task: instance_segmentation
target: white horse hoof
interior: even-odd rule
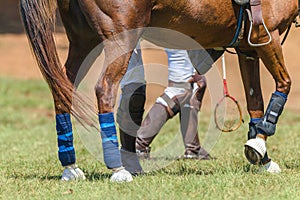
[[[132,175],[129,173],[131,172],[129,172],[123,168],[122,168],[119,170],[114,171],[110,179],[111,182],[129,182],[133,181]]]
[[[265,140],[261,139],[263,138],[258,138],[251,139],[247,141],[245,145],[245,149],[244,152],[246,157],[251,164],[259,164],[259,163],[265,154],[267,150]]]
[[[61,180],[66,181],[81,180],[85,180],[86,178],[84,174],[81,169],[78,168],[77,165],[73,164],[74,165],[65,166],[65,168],[63,172]]]
[[[262,168],[268,172],[273,174],[277,174],[281,172],[281,170],[279,166],[276,162],[271,161],[262,166]]]

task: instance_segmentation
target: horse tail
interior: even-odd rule
[[[72,110],[72,100],[83,102],[83,101],[74,91],[74,86],[67,77],[64,72],[57,52],[53,34],[54,30],[55,22],[55,13],[57,6],[56,1],[50,0],[20,0],[20,12],[22,21],[27,35],[29,40],[32,51],[36,58],[37,63],[44,78],[47,82],[51,90],[53,97],[58,100],[61,107],[59,109],[64,112],[70,112],[78,119],[82,113],[82,112]]]

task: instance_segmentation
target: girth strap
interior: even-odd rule
[[[261,0],[250,0],[250,7],[252,15],[253,21],[253,25],[255,25],[255,26],[263,24],[262,12],[261,5]]]

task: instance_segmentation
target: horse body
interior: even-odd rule
[[[52,91],[55,105],[56,114],[60,114],[73,112],[74,115],[80,118],[80,113],[71,109],[72,103],[72,97],[77,98],[73,93],[75,80],[80,67],[86,57],[98,44],[103,43],[103,48],[106,56],[104,71],[100,76],[99,81],[95,88],[98,104],[98,110],[100,114],[109,113],[113,111],[118,84],[125,73],[131,54],[143,32],[143,27],[158,27],[175,30],[192,38],[204,48],[221,47],[227,46],[233,38],[236,30],[239,7],[230,0],[194,0],[190,1],[176,0],[90,0],[75,1],[67,0],[56,1],[70,42],[68,58],[62,71],[56,51],[52,33],[54,1],[46,0],[21,0],[21,13],[24,25],[39,66]],[[248,103],[248,110],[251,118],[264,118],[264,108],[259,79],[259,66],[258,57],[262,60],[274,79],[277,91],[285,95],[289,93],[291,82],[284,63],[280,41],[280,36],[292,22],[297,15],[297,0],[262,0],[262,8],[263,18],[272,37],[271,43],[263,46],[255,47],[249,46],[246,37],[240,41],[239,46],[239,60],[246,98]],[[268,38],[267,33],[262,26],[252,28],[251,41],[258,43],[266,42]],[[159,37],[150,34],[145,31],[144,36],[151,41],[159,41],[162,45],[168,37]],[[249,23],[246,24],[245,33],[249,32]],[[173,45],[181,41],[172,41]],[[254,60],[248,60],[249,55]],[[133,28],[137,31],[130,32]],[[80,112],[85,112],[84,107]]]
[[[151,20],[149,26],[152,27],[159,27],[174,30],[189,36],[206,48],[227,46],[234,36],[237,24],[237,17],[239,8],[230,1],[215,1],[211,0],[199,1],[191,1],[188,3],[179,0],[171,1],[164,1],[156,1],[152,9]]]
[[[212,0],[192,1],[186,2],[179,0],[170,1],[158,0],[153,3],[150,25],[150,27],[160,27],[175,30],[189,36],[195,40],[205,48],[223,47],[228,45],[233,38],[237,27],[237,21],[239,9],[239,6],[235,4],[230,0]],[[297,0],[277,1],[266,1],[262,1],[262,6],[263,18],[270,32],[278,29],[280,34],[284,32],[292,21],[297,15]],[[266,33],[261,26],[259,31],[253,33],[253,39],[258,38],[265,41]],[[247,41],[241,41],[240,46],[248,47]],[[294,16],[290,16],[292,12]]]

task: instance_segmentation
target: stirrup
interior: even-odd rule
[[[267,42],[263,43],[258,43],[256,44],[251,42],[251,37],[253,25],[253,19],[251,13],[249,9],[246,9],[250,23],[250,27],[248,35],[248,44],[253,47],[257,47],[262,46],[269,44],[272,40],[271,34],[270,33],[265,24],[264,20],[262,20],[262,24],[269,38],[269,40]]]

